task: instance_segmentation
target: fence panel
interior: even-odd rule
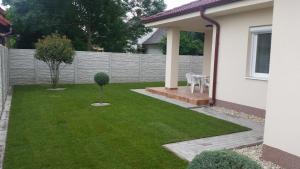
[[[72,65],[62,65],[60,80],[60,83],[76,84],[89,83],[93,83],[93,76],[98,72],[105,72],[109,74],[112,83],[129,82],[145,82],[164,81],[165,77],[165,68],[166,60],[165,55],[149,54],[112,53],[105,53],[77,51]],[[51,82],[50,81],[49,67],[44,63],[35,59],[34,58],[34,50],[15,49],[9,49],[9,66],[10,76],[9,76],[11,85],[36,84],[43,84]],[[200,74],[202,71],[202,56],[179,56],[179,80],[185,80],[185,74],[188,72],[194,72]]]

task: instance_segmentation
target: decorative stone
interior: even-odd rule
[[[48,89],[46,90],[53,91],[63,91],[67,88],[53,88],[55,89],[50,88],[52,89]]]
[[[109,103],[94,103],[90,105],[96,107],[101,107],[108,106],[111,104]]]

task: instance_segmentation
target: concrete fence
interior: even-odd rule
[[[0,107],[1,111],[0,112],[2,112],[6,98],[9,88],[9,81],[8,76],[9,78],[8,63],[8,49],[5,47],[1,45],[0,46],[0,72],[1,70],[0,75]]]
[[[110,77],[112,83],[127,82],[143,82],[164,81],[165,75],[165,55],[139,54],[113,53],[83,52],[79,51],[76,54],[74,61],[72,65],[62,65],[60,83],[80,84],[83,83],[93,83],[93,76],[98,72],[106,72]],[[11,49],[8,51],[9,55],[9,76],[11,85],[34,84],[44,84],[49,83],[50,79],[49,70],[48,66],[44,63],[34,59],[34,50],[15,49]],[[179,80],[185,80],[185,73],[189,72],[202,73],[202,56],[180,56],[179,63]]]

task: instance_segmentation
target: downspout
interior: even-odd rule
[[[213,106],[216,104],[216,98],[217,86],[218,68],[219,52],[220,34],[220,24],[216,21],[210,18],[206,15],[205,14],[206,9],[205,8],[201,8],[200,10],[201,16],[203,19],[207,21],[216,26],[216,31],[215,48],[214,64],[213,75],[212,94],[212,98],[211,98],[209,103],[212,107]]]

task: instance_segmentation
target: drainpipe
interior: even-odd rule
[[[212,19],[205,15],[205,8],[201,8],[200,10],[201,16],[203,19],[216,26],[216,31],[215,48],[214,64],[213,75],[213,81],[212,88],[213,86],[212,93],[212,98],[211,98],[209,103],[212,107],[213,106],[216,104],[216,96],[217,84],[218,68],[219,52],[220,34],[220,24],[216,21]]]

